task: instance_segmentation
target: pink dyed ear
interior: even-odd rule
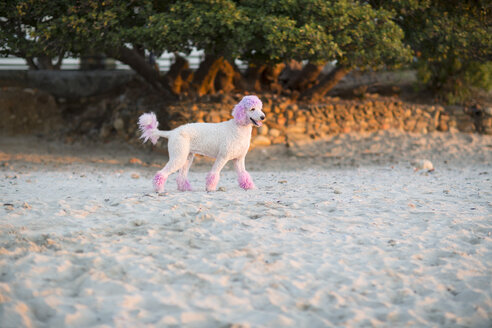
[[[240,125],[247,125],[251,123],[246,113],[249,109],[253,107],[257,107],[262,108],[262,103],[260,99],[256,96],[246,96],[233,108],[232,114],[234,118],[236,123]]]
[[[239,125],[248,125],[249,123],[249,121],[246,114],[246,108],[241,102],[234,107],[232,114],[236,123]]]

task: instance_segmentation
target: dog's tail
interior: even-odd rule
[[[169,138],[170,131],[162,131],[157,129],[159,124],[156,118],[155,113],[146,113],[141,115],[138,122],[139,128],[142,133],[141,139],[144,139],[144,144],[148,139],[155,145],[160,136],[161,137]]]

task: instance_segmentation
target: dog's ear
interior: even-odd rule
[[[245,104],[241,101],[240,103],[236,104],[232,112],[232,116],[233,116],[236,123],[236,124],[241,125],[247,125],[249,124],[249,120],[246,113],[246,108]]]

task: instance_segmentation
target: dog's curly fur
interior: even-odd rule
[[[245,96],[232,110],[233,119],[219,123],[192,123],[183,125],[171,131],[164,131],[158,130],[158,123],[154,112],[141,115],[138,123],[145,143],[149,138],[154,145],[160,137],[168,138],[169,161],[163,169],[157,172],[153,180],[154,189],[158,192],[162,192],[166,181],[169,175],[179,170],[179,174],[177,178],[178,189],[182,191],[191,190],[191,186],[187,178],[188,171],[192,163],[195,153],[217,159],[214,164],[206,179],[206,191],[212,191],[216,190],[222,168],[229,160],[233,160],[238,177],[238,181],[241,188],[246,189],[254,189],[254,183],[245,168],[245,157],[249,149],[252,129],[253,126],[261,126],[265,116],[262,110],[262,103],[257,96]]]

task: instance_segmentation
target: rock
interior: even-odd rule
[[[438,131],[447,132],[449,129],[448,125],[446,121],[442,121],[442,119],[438,125],[437,129]]]
[[[417,121],[414,119],[410,118],[405,121],[405,130],[410,131],[414,131]]]
[[[268,126],[265,124],[262,125],[262,126],[258,128],[258,134],[261,135],[266,136],[268,133]]]
[[[416,124],[414,130],[418,133],[427,133],[427,127],[428,125],[424,120],[420,119],[419,120]]]
[[[382,131],[383,130],[387,130],[391,128],[391,126],[388,122],[384,122],[381,126]]]
[[[140,159],[136,158],[131,158],[129,161],[130,164],[134,164],[143,165],[143,163]]]
[[[49,94],[35,89],[26,89],[14,87],[9,87],[0,89],[0,132],[12,135],[17,134],[50,133],[58,128],[65,127],[63,125],[61,108],[57,104],[55,98]]]
[[[269,134],[271,136],[274,138],[278,137],[278,135],[279,137],[281,133],[280,130],[276,129],[270,129]]]
[[[268,146],[271,144],[271,140],[267,137],[262,135],[259,135],[254,138],[252,143],[254,147]]]
[[[124,123],[123,119],[118,117],[118,118],[115,119],[113,123],[113,126],[118,132],[123,131],[124,127]]]
[[[295,122],[296,124],[305,123],[306,121],[306,117],[303,115],[298,115],[296,119],[295,118]]]
[[[432,162],[426,159],[417,159],[411,162],[411,164],[414,166],[414,170],[416,171],[421,170],[426,170],[430,172],[435,170]]]
[[[301,125],[289,125],[285,130],[286,134],[303,134],[306,130],[305,125],[303,124]]]
[[[483,129],[488,128],[492,128],[492,117],[486,117],[481,120],[480,124],[482,128]]]
[[[286,142],[286,137],[284,136],[280,136],[273,138],[272,141],[273,144],[285,144]]]
[[[99,133],[99,135],[101,138],[105,138],[109,137],[109,136],[111,132],[111,127],[109,125],[105,124],[104,124],[101,129]]]
[[[309,143],[313,141],[312,140],[308,135],[301,133],[289,133],[286,135],[287,139],[287,145],[290,147],[300,147]]]
[[[467,133],[472,133],[476,131],[475,123],[470,120],[464,120],[462,121],[458,121],[458,123],[457,127],[459,131]]]
[[[211,113],[210,116],[210,120],[209,118],[208,122],[216,123],[220,123],[221,121],[221,116],[216,113]]]

